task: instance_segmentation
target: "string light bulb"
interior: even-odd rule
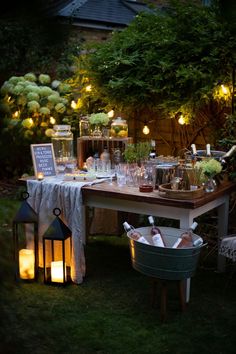
[[[150,132],[150,130],[148,126],[147,127],[147,123],[145,123],[142,132],[143,130],[143,134],[148,135]]]
[[[92,90],[92,86],[91,85],[87,85],[85,89],[87,91],[85,92],[90,92]]]
[[[107,113],[109,118],[113,118],[114,116],[114,110],[113,109],[111,110]]]
[[[229,88],[223,84],[221,86],[222,93],[225,95],[228,95],[229,93]]]
[[[56,122],[56,119],[52,116],[50,118],[50,122],[53,126]]]
[[[14,118],[18,118],[19,116],[19,111],[15,111],[13,115]]]
[[[180,125],[184,125],[185,124],[185,120],[183,116],[183,114],[181,114],[178,120],[178,122]]]
[[[76,109],[77,104],[76,103],[73,99],[71,102],[71,107],[72,109]]]

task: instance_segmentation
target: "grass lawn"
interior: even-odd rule
[[[91,237],[85,249],[87,268],[86,277],[81,285],[70,285],[64,288],[46,285],[41,282],[28,284],[16,284],[13,278],[11,221],[19,204],[15,199],[0,199],[0,274],[1,278],[0,293],[0,317],[1,321],[0,332],[0,353],[34,354],[75,353],[88,354],[93,353],[106,354],[124,353],[190,354],[194,353],[209,354],[233,354],[236,350],[236,276],[230,277],[230,273],[220,274],[215,271],[216,259],[215,253],[208,257],[202,254],[197,271],[191,282],[191,300],[185,313],[180,313],[177,294],[174,284],[170,284],[168,296],[168,317],[165,323],[160,322],[159,307],[153,309],[150,304],[150,280],[132,269],[130,259],[127,237],[103,236]]]

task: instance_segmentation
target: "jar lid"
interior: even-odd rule
[[[71,129],[71,125],[54,125],[53,128],[55,130],[70,130]]]
[[[114,119],[111,121],[114,123],[126,123],[126,120],[121,117],[118,117]]]

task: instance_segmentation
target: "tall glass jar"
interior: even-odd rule
[[[71,131],[71,126],[69,125],[54,125],[53,130],[54,128],[54,132],[51,139],[53,145],[56,162],[58,164],[65,164],[74,158],[73,147],[73,134]]]
[[[90,125],[89,120],[87,116],[83,116],[85,117],[81,117],[79,125],[80,131],[80,137],[84,136],[88,137],[90,134]]]

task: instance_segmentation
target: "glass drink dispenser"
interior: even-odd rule
[[[72,160],[73,160],[74,156],[73,149],[73,134],[71,131],[71,126],[69,125],[54,125],[53,130],[54,128],[54,132],[52,136],[52,142],[57,166],[61,165],[65,165]]]

